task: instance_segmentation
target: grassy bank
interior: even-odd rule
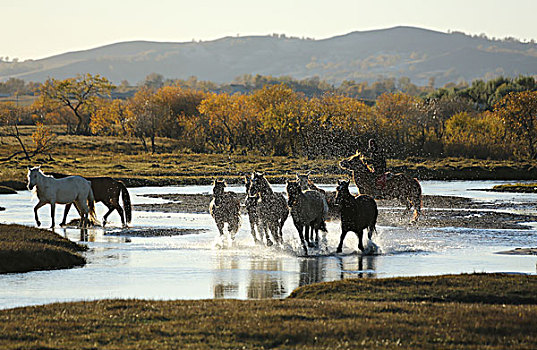
[[[426,277],[413,279],[397,278],[385,283],[365,279],[353,282],[360,288],[349,289],[339,282],[303,287],[287,300],[260,300],[248,301],[226,300],[169,301],[108,300],[89,302],[67,303],[13,309],[0,311],[0,347],[5,349],[28,348],[44,348],[67,349],[73,348],[126,349],[151,348],[167,349],[184,348],[208,349],[265,348],[306,349],[367,348],[410,349],[423,348],[466,349],[485,348],[490,349],[533,348],[537,341],[537,296],[526,291],[537,287],[537,277],[496,275],[464,275],[457,276]],[[479,300],[478,290],[492,288],[490,294],[499,293],[497,298]],[[390,298],[395,287],[402,287],[405,292]],[[420,287],[412,290],[404,286],[415,284]],[[517,296],[521,289],[526,297],[522,299]],[[443,295],[451,295],[448,301]],[[318,294],[319,287],[325,291]],[[453,287],[458,293],[451,293]]]
[[[519,183],[515,183],[517,184],[511,184],[497,185],[492,188],[492,191],[499,192],[506,192],[527,193],[537,193],[537,183],[529,183],[525,184]]]
[[[18,225],[8,225],[0,224],[0,273],[25,272],[39,270],[46,270],[68,268],[84,265],[86,260],[78,253],[87,249],[85,247],[72,242],[67,239],[47,230],[40,229]]]
[[[186,184],[209,184],[216,177],[226,178],[230,183],[243,181],[241,175],[256,170],[266,172],[272,182],[281,182],[299,172],[311,171],[316,182],[334,182],[338,178],[348,176],[338,166],[339,159],[317,159],[313,160],[302,158],[263,156],[258,154],[193,154],[179,148],[174,141],[167,139],[157,139],[158,155],[144,152],[140,142],[135,139],[125,139],[113,137],[64,135],[60,127],[56,127],[57,145],[49,155],[39,155],[28,161],[21,157],[0,163],[0,185],[19,190],[26,188],[27,165],[42,165],[44,171],[58,172],[88,176],[109,176],[124,180],[128,186]],[[388,166],[395,172],[403,171],[422,180],[433,179],[537,179],[537,162],[494,161],[450,158],[437,160],[417,159],[400,160],[388,159]],[[0,158],[4,158],[21,149],[15,138],[3,136]],[[22,140],[29,146],[32,144],[31,137],[34,127],[21,127]]]

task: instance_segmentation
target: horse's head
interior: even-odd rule
[[[302,189],[304,190],[308,189],[308,185],[310,181],[309,178],[310,171],[309,173],[303,174],[296,173],[296,180],[299,184]]]
[[[350,194],[349,189],[349,183],[351,183],[347,180],[338,180],[338,185],[336,188],[336,196],[335,201],[336,205],[340,205],[345,195],[346,195]]]
[[[343,169],[351,171],[359,171],[357,172],[364,171],[370,171],[364,161],[364,157],[361,152],[357,151],[354,155],[348,158],[346,158],[340,161],[339,166]]]
[[[226,184],[224,180],[215,180],[213,184],[213,194],[215,197],[220,196],[224,193],[224,190],[226,186]]]
[[[288,180],[287,183],[286,189],[288,196],[288,204],[289,206],[293,206],[296,202],[298,197],[302,192],[302,190],[298,181],[294,180]]]
[[[263,173],[256,172],[252,175],[249,192],[250,196],[255,196],[259,194],[268,184],[267,180],[265,178]]]
[[[39,177],[39,176],[41,173],[40,167],[39,166],[37,167],[33,167],[35,168],[28,167],[28,175],[27,173],[28,181],[28,185],[27,183],[28,190],[32,190],[37,184]]]

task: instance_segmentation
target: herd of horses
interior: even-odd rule
[[[263,173],[255,172],[249,176],[245,176],[246,197],[244,201],[250,224],[251,233],[255,243],[269,246],[283,243],[283,225],[290,214],[299,236],[305,254],[308,255],[308,248],[319,246],[319,231],[326,232],[326,221],[332,211],[337,213],[341,221],[341,234],[337,252],[341,252],[346,234],[352,230],[359,238],[358,248],[363,252],[363,232],[366,228],[370,240],[374,232],[378,216],[378,210],[375,198],[395,198],[405,205],[408,210],[414,209],[412,221],[416,221],[421,213],[422,193],[418,180],[401,173],[389,175],[381,188],[376,180],[378,176],[368,165],[360,151],[356,154],[339,162],[340,167],[351,172],[354,182],[360,193],[356,195],[351,194],[349,190],[350,180],[339,180],[335,193],[327,192],[317,187],[309,178],[309,174],[297,174],[296,180],[289,180],[286,185],[287,199],[280,193],[274,192]],[[46,175],[38,167],[28,169],[28,189],[35,191],[39,200],[34,209],[36,224],[40,226],[37,210],[46,204],[51,204],[52,227],[54,227],[55,204],[66,204],[64,215],[61,225],[65,225],[70,207],[74,204],[81,218],[80,223],[81,227],[98,223],[95,213],[95,202],[101,202],[107,206],[108,210],[101,225],[105,225],[108,217],[115,209],[120,216],[123,226],[128,226],[132,217],[132,207],[128,191],[123,182],[107,177],[86,178],[53,173]],[[220,235],[224,235],[225,224],[233,240],[241,224],[241,198],[237,193],[225,191],[226,183],[221,180],[215,180],[213,186],[213,196],[209,206],[209,211],[216,223]],[[119,203],[121,195],[124,208]]]

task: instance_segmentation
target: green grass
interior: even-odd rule
[[[0,224],[0,273],[26,272],[30,271],[69,268],[77,266],[81,266],[85,264],[85,259],[78,253],[87,249],[87,248],[72,242],[67,239],[47,230],[13,224],[9,225]]]
[[[302,287],[287,300],[208,300],[184,301],[105,300],[89,302],[62,303],[0,311],[0,347],[4,349],[73,349],[184,349],[265,349],[269,348],[290,349],[354,349],[358,348],[407,349],[532,349],[537,342],[537,298],[525,290],[535,289],[537,276],[472,275],[354,281],[360,288],[350,289],[340,282]],[[481,296],[475,288],[480,285],[484,288],[494,287],[490,294],[499,293],[499,298],[478,301]],[[529,298],[522,300],[516,297],[522,288]],[[395,297],[397,288],[406,291]],[[442,295],[451,295],[448,302]],[[451,293],[452,286],[457,289],[457,293]],[[329,292],[326,285],[333,285]],[[416,288],[407,288],[415,283]],[[324,292],[317,293],[321,286]],[[308,290],[317,292],[308,294]]]

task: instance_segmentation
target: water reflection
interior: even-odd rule
[[[277,272],[283,271],[282,260],[252,260],[250,263],[250,267],[247,291],[247,297],[252,299],[273,298],[281,298],[287,294],[281,274]]]
[[[375,266],[375,262],[378,256],[370,255],[363,256],[359,255],[355,257],[349,257],[345,258],[341,257],[336,257],[338,262],[339,268],[341,272],[339,277],[340,279],[357,278],[371,278],[376,277]]]
[[[325,270],[323,267],[326,263],[327,259],[323,258],[305,258],[300,261],[300,269],[299,286],[302,286],[323,281],[323,277]]]
[[[237,298],[239,295],[239,284],[234,277],[235,276],[234,271],[239,269],[239,261],[238,257],[221,254],[217,254],[213,287],[213,298]]]

